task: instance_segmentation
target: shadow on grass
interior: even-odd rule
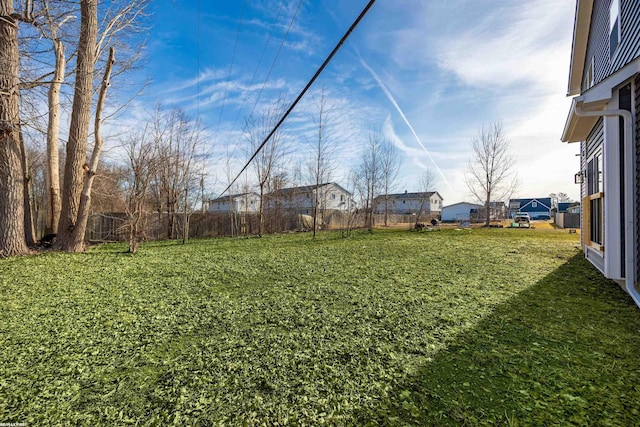
[[[448,349],[438,354],[433,360],[427,359],[419,370],[382,400],[375,409],[364,410],[355,416],[360,425],[536,425],[559,424],[635,425],[640,417],[640,312],[622,290],[614,283],[605,279],[586,262],[580,253],[536,284],[499,307],[476,327],[458,336]]]

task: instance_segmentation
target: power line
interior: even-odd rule
[[[219,197],[226,193],[254,159],[266,144],[271,137],[277,130],[315,81],[341,47],[376,1],[374,0],[370,0],[362,11],[337,44],[300,93],[266,137],[240,171],[223,192],[221,193]]]
[[[273,25],[265,42],[264,46],[248,87],[248,89],[246,90],[240,103],[242,107],[243,106],[247,98],[250,89],[254,82],[265,55],[268,45],[272,37],[276,25]],[[284,0],[282,0],[275,19],[275,24],[279,19],[284,4]],[[241,109],[238,109],[238,112],[234,121],[232,128],[234,127],[241,113]],[[286,33],[285,36],[286,39]]]
[[[198,0],[197,3],[197,82],[196,111],[196,115],[199,120],[200,110],[200,44],[201,36],[200,27],[201,11],[201,7],[200,0]]]
[[[235,59],[240,30],[242,26],[244,15],[246,0],[244,0],[242,5],[241,14],[236,34],[236,38],[234,44],[233,52],[225,87],[225,91],[223,97],[219,118],[216,130],[215,137],[217,139],[224,109],[225,104],[228,91],[229,83]]]
[[[286,32],[283,38],[265,79],[252,108],[252,109],[249,115],[250,118],[253,114],[265,87],[268,81],[286,40],[287,37],[291,29],[302,4],[302,0],[300,0],[290,22]]]

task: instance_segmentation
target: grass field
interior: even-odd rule
[[[105,245],[77,255],[52,253],[0,261],[0,422],[39,425],[543,425],[561,424],[634,425],[640,418],[640,312],[616,285],[606,280],[581,258],[575,233],[538,230],[476,229],[418,233],[401,230],[357,234],[347,240],[328,232],[313,242],[308,234],[266,237],[261,239],[225,239],[193,241],[187,245],[165,242],[145,244],[137,255],[127,254],[123,245]]]

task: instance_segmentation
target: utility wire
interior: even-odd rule
[[[242,107],[243,106],[247,98],[250,89],[254,82],[265,55],[268,45],[273,35],[274,30],[279,19],[284,5],[284,0],[282,0],[275,19],[275,22],[270,31],[265,43],[258,62],[255,69],[250,82],[247,89],[244,94],[240,103]],[[238,109],[238,112],[234,121],[232,128],[234,127],[236,122],[237,122],[241,112],[241,109]]]
[[[223,113],[228,91],[229,83],[235,59],[237,47],[239,36],[243,21],[246,2],[246,0],[244,0],[242,5],[240,21],[239,21],[235,39],[231,62],[229,67],[229,71],[226,82],[220,113],[215,135],[214,144],[218,135]]]
[[[283,38],[265,79],[256,99],[249,115],[250,118],[253,114],[265,87],[268,81],[283,47],[287,37],[291,29],[299,11],[303,0],[299,0],[297,7],[293,15],[286,32]]]
[[[254,159],[262,149],[299,102],[318,77],[354,30],[375,2],[375,0],[370,0],[360,14],[346,32],[337,44],[300,93],[266,137],[241,170],[220,195],[219,197],[226,193]]]
[[[201,7],[200,0],[198,0],[197,3],[197,72],[196,105],[196,115],[199,120],[200,113],[200,44],[201,36],[200,27],[201,11]]]

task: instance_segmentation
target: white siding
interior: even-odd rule
[[[459,203],[452,205],[443,207],[442,210],[441,217],[442,221],[455,221],[470,220],[470,213],[471,209],[477,209],[481,206],[476,204],[470,203]]]
[[[210,212],[230,212],[228,211],[239,212],[253,213],[257,212],[259,203],[258,204],[259,196],[256,194],[251,194],[247,197],[242,195],[232,198],[230,203],[229,199],[219,200],[211,200],[208,210]]]
[[[353,204],[350,194],[334,184],[332,183],[318,187],[318,205],[319,209],[330,210],[347,211],[351,209]],[[294,209],[306,213],[310,213],[314,206],[315,194],[314,190],[302,192],[296,192],[294,188],[285,195],[279,198],[277,201],[271,200],[269,202],[272,207],[276,202],[282,207],[286,209]]]

